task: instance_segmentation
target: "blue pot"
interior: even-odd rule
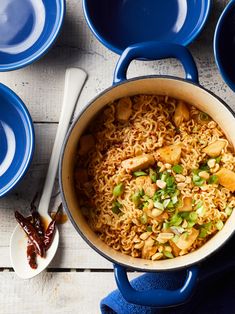
[[[199,84],[197,68],[191,55],[185,47],[176,44],[153,42],[146,42],[133,45],[126,49],[121,56],[115,69],[113,86],[109,88],[92,100],[72,125],[65,140],[61,156],[59,174],[61,193],[63,204],[72,223],[80,235],[94,250],[106,258],[114,264],[116,281],[119,289],[125,299],[130,303],[147,306],[164,307],[177,305],[186,302],[191,295],[197,283],[200,262],[212,254],[224,244],[234,232],[235,210],[224,226],[224,228],[199,249],[186,255],[172,259],[153,261],[131,257],[114,250],[101,241],[88,225],[79,207],[76,191],[74,187],[74,172],[79,138],[92,120],[106,105],[120,98],[140,94],[148,94],[167,95],[171,97],[181,99],[195,106],[200,110],[209,114],[221,127],[229,137],[235,147],[235,132],[234,113],[223,101]],[[126,274],[127,268],[143,272],[174,271],[181,269],[185,269],[187,273],[185,281],[182,287],[174,291],[163,290],[137,291],[130,285]],[[126,74],[129,65],[133,59],[143,59],[152,60],[172,57],[178,59],[182,64],[186,74],[186,78],[153,75],[127,79]]]
[[[224,10],[218,22],[215,30],[214,41],[214,50],[215,60],[222,77],[224,80],[233,91],[235,91],[235,31],[235,0],[231,0]]]

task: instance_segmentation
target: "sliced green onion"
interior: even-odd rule
[[[163,207],[166,208],[167,208],[170,202],[170,199],[165,199],[163,202]]]
[[[199,115],[199,119],[205,121],[209,120],[209,115],[208,114],[204,112],[200,112]]]
[[[172,258],[174,258],[173,254],[171,252],[167,251],[163,251],[164,256],[171,259]]]
[[[183,167],[180,165],[174,165],[172,168],[173,171],[177,174],[181,174],[183,171]]]
[[[144,195],[143,198],[144,201],[147,201],[151,198],[147,195]]]
[[[209,184],[217,184],[219,180],[218,176],[217,175],[214,175],[210,176],[210,177],[208,181]]]
[[[171,200],[172,200],[173,205],[174,205],[178,202],[178,198],[177,195],[174,195]]]
[[[175,206],[174,205],[172,201],[170,201],[167,206],[168,209],[174,209]]]
[[[113,195],[116,197],[121,196],[123,194],[124,190],[124,185],[125,184],[121,183],[117,185],[116,185],[113,190]]]
[[[203,206],[203,202],[201,201],[199,201],[196,206],[196,210],[197,209]]]
[[[205,180],[201,178],[201,177],[196,174],[194,174],[193,177],[193,182],[196,186],[200,186],[204,184],[203,183],[205,182]]]
[[[200,170],[205,171],[209,171],[210,169],[208,165],[207,164],[207,163],[200,165]]]
[[[169,173],[168,172],[164,172],[161,176],[161,180],[165,182],[167,181],[165,180],[169,177]]]
[[[141,197],[140,193],[136,192],[136,193],[132,195],[132,200],[136,206],[138,206],[140,202]]]
[[[199,207],[196,211],[196,213],[197,213],[199,217],[203,217],[205,215],[206,211],[204,206]]]
[[[146,231],[148,232],[152,232],[152,226],[147,226]]]
[[[152,181],[152,182],[156,183],[157,179],[157,173],[152,169],[149,170],[149,175]]]
[[[137,171],[132,174],[137,177],[142,176],[147,176],[147,173],[143,171]]]
[[[221,230],[223,228],[224,224],[220,219],[216,224],[216,228],[219,230]]]
[[[175,235],[173,239],[172,239],[174,243],[177,243],[179,239],[180,236],[179,235]]]
[[[205,238],[207,236],[208,232],[206,229],[202,228],[200,231],[199,236],[197,237],[201,238]]]
[[[227,206],[225,210],[226,215],[229,216],[232,214],[233,208]]]
[[[182,223],[183,219],[176,213],[171,217],[170,222],[170,224],[171,226],[175,225],[173,226],[178,226]]]
[[[190,212],[188,217],[191,222],[195,222],[197,220],[198,216],[199,215],[195,212]]]
[[[122,208],[122,204],[121,204],[117,201],[116,200],[113,204],[112,211],[114,214],[119,214],[121,212],[120,208]]]
[[[141,197],[144,196],[145,192],[144,193],[143,187],[139,192],[139,193]]]
[[[142,224],[146,224],[148,221],[148,217],[146,213],[144,212],[140,218],[141,225]]]
[[[220,163],[220,162],[222,158],[222,156],[217,157],[215,158],[216,162],[216,163]]]
[[[154,207],[160,209],[160,210],[164,210],[164,205],[158,201],[155,201],[154,203]]]
[[[187,225],[188,223],[187,228],[191,228],[197,223],[194,221],[188,221],[187,223]]]
[[[175,182],[175,180],[173,176],[168,176],[170,177],[166,178],[166,183],[167,187],[173,187]]]
[[[164,222],[163,224],[163,228],[161,229],[165,230],[169,229],[170,225],[168,222]]]

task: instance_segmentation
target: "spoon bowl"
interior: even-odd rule
[[[38,212],[43,219],[49,224],[52,220],[48,212],[51,196],[57,171],[61,149],[76,104],[79,95],[85,82],[87,75],[83,70],[76,68],[71,68],[66,70],[64,95],[62,109],[58,126],[55,140],[49,165],[45,182],[38,208]],[[54,237],[50,247],[46,252],[46,256],[42,258],[37,255],[37,269],[32,269],[27,260],[26,248],[28,239],[22,228],[18,225],[15,229],[11,237],[10,244],[10,256],[12,265],[17,275],[24,279],[28,279],[37,275],[45,269],[49,265],[56,253],[59,243],[59,233],[57,228]]]

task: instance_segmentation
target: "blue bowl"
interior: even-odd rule
[[[34,133],[33,124],[29,112],[22,101],[14,92],[4,85],[0,83],[0,197],[1,197],[10,191],[22,178],[25,174],[29,166],[33,156],[34,148]]]
[[[215,60],[221,74],[224,80],[233,91],[235,91],[235,0],[232,0],[226,7],[221,15],[216,27],[214,38],[214,50]]]
[[[97,1],[91,0],[83,0],[83,6],[86,20],[90,28],[99,41],[116,53],[120,54],[129,46],[136,43],[150,41],[170,42],[186,46],[193,41],[203,28],[209,13],[211,2],[210,0],[131,0],[101,0]]]
[[[18,69],[32,63],[37,60],[45,54],[54,42],[58,35],[63,22],[65,11],[65,0],[5,0],[0,2],[0,71],[6,71]]]

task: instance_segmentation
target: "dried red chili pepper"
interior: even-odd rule
[[[43,257],[45,256],[45,249],[43,241],[39,235],[38,234],[36,229],[28,220],[28,219],[23,216],[17,211],[15,213],[15,217],[18,222],[28,237],[31,242],[34,246],[36,253]]]
[[[36,193],[32,202],[31,203],[30,210],[32,217],[33,222],[32,223],[36,229],[40,237],[44,238],[44,227],[41,218],[40,214],[37,211],[35,204],[36,199],[38,194]]]
[[[44,236],[44,244],[46,251],[49,249],[53,241],[55,233],[56,228],[55,230],[56,220],[57,216],[62,209],[62,204],[60,204],[56,213],[53,219],[48,226]]]
[[[35,248],[31,241],[28,238],[27,247],[27,259],[29,264],[32,269],[37,269],[36,256],[37,255],[35,251]]]

